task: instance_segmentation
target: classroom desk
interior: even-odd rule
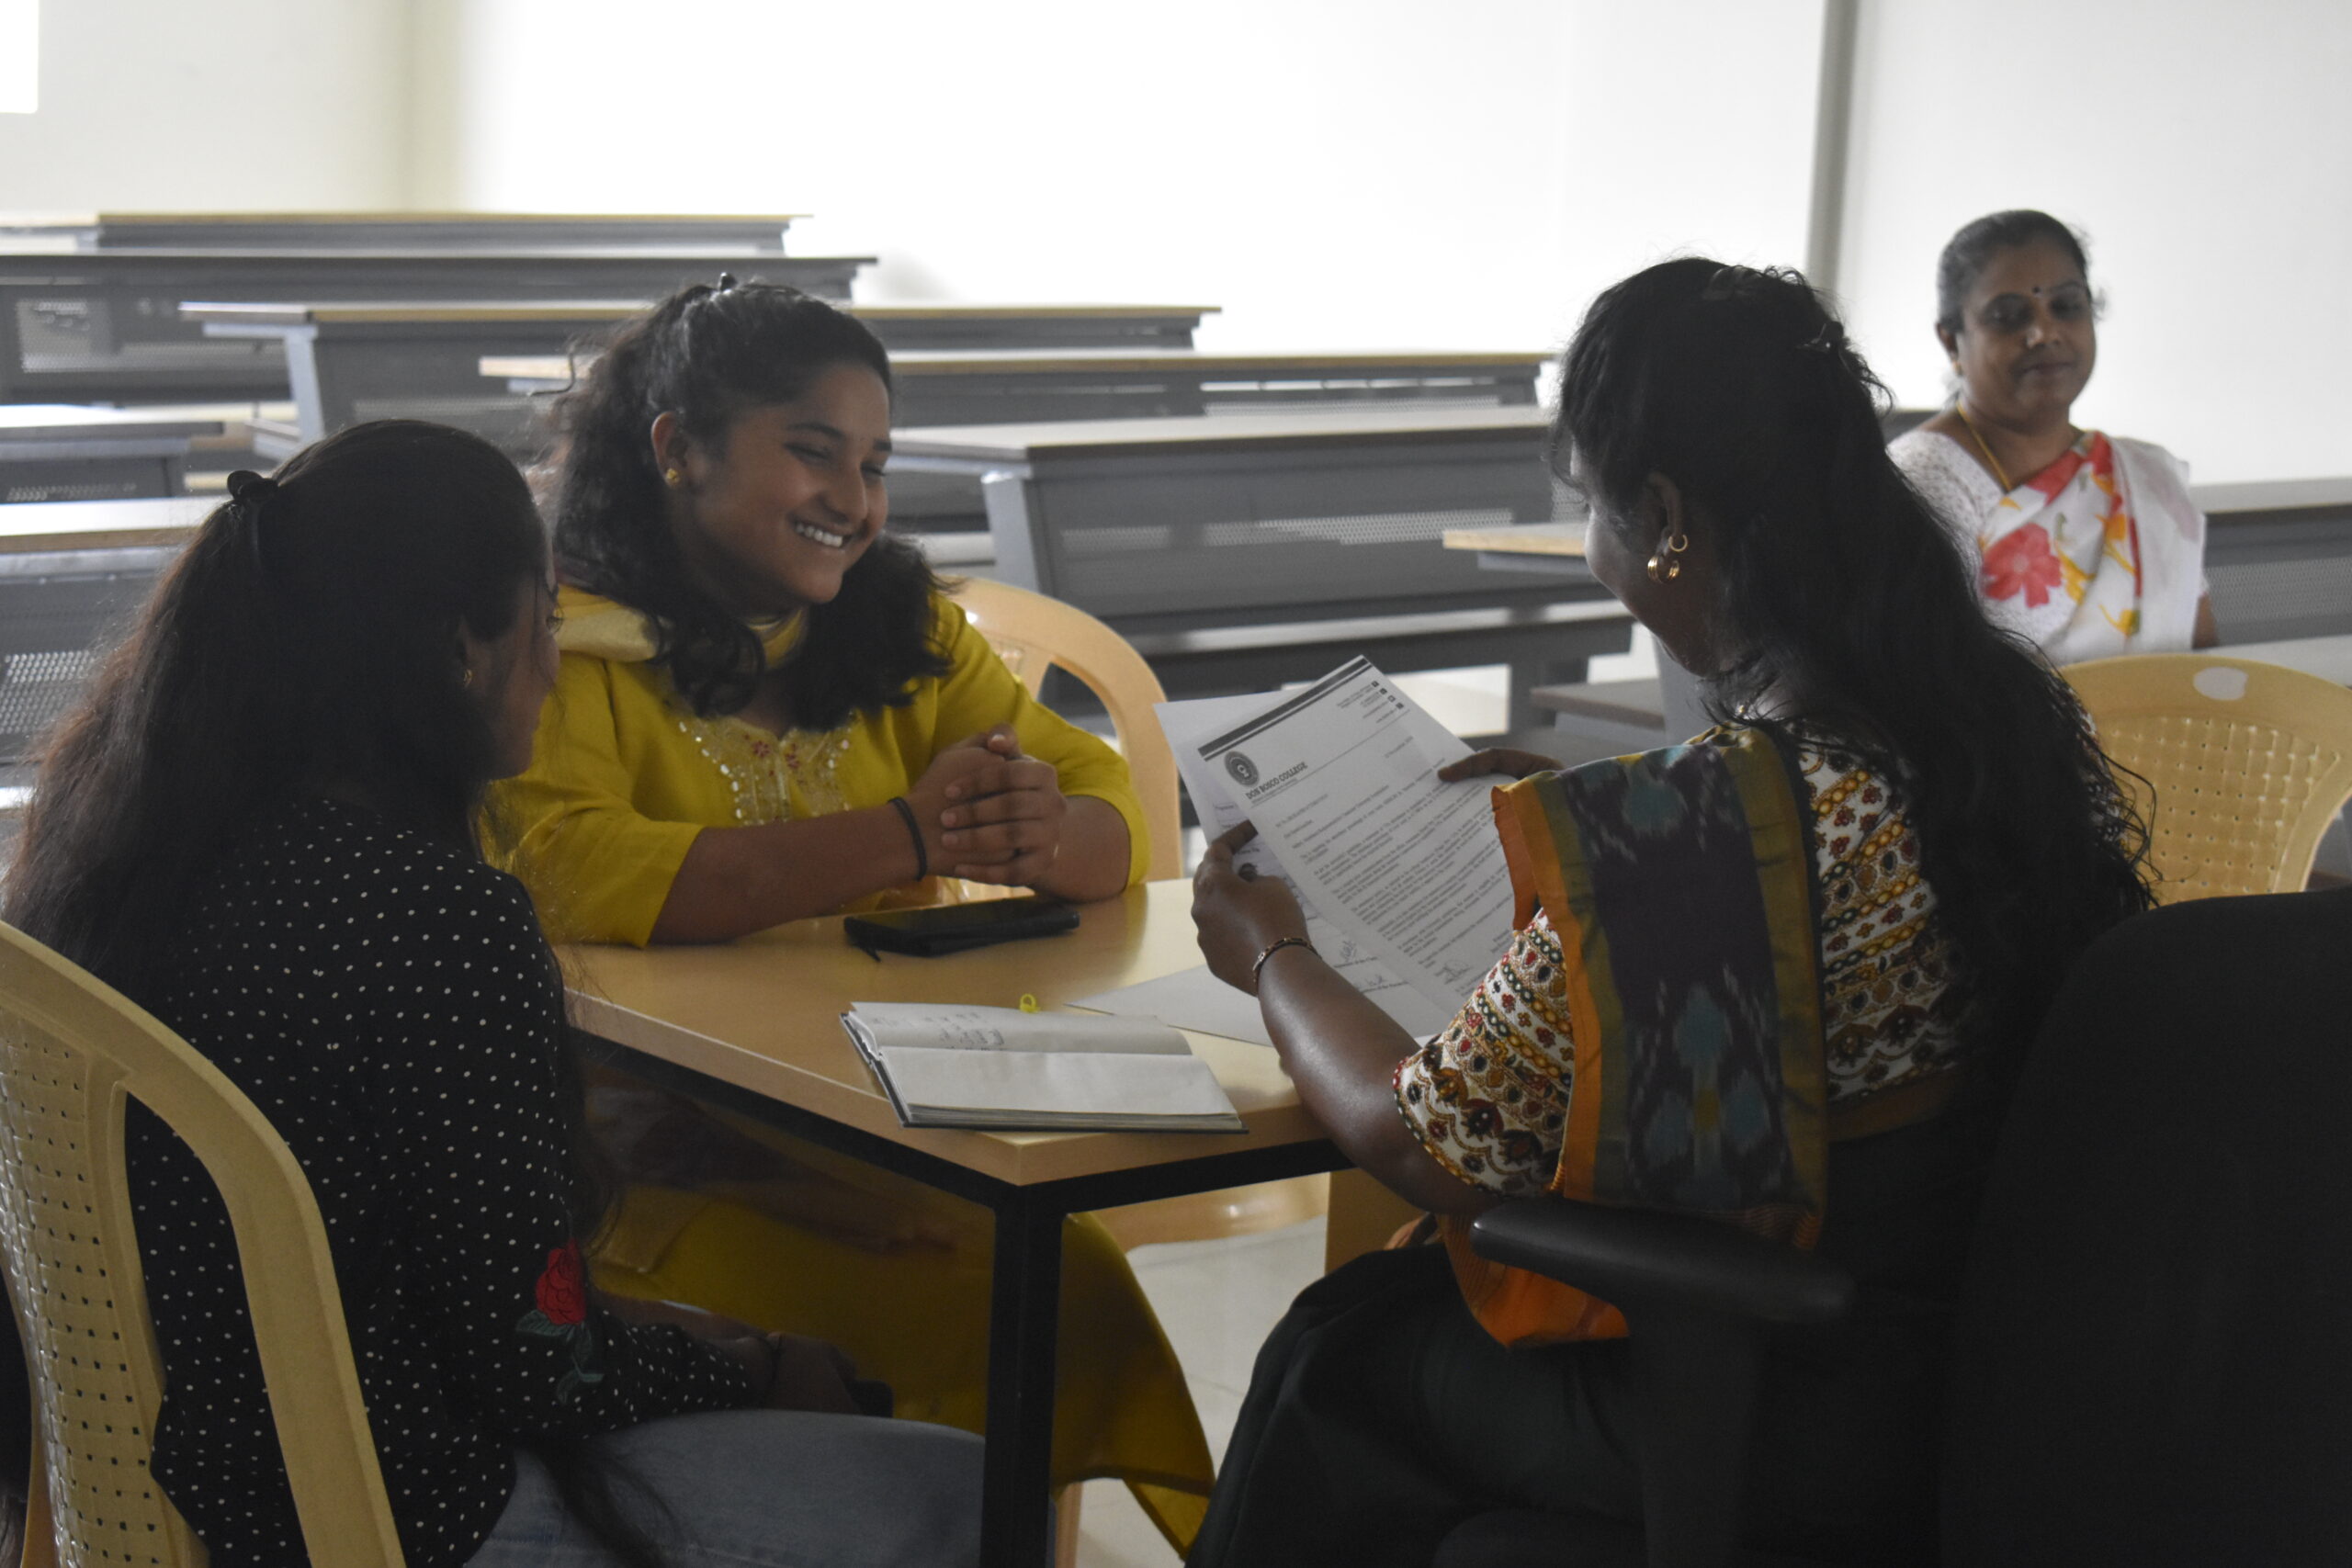
[[[1069,602],[1106,621],[1148,659],[1171,695],[1214,695],[1324,674],[1343,652],[1361,652],[1389,671],[1498,663],[1513,665],[1513,728],[1527,686],[1579,675],[1589,656],[1626,647],[1631,618],[1594,586],[1546,581],[1504,583],[1440,547],[1446,528],[1548,519],[1555,502],[1541,449],[1548,416],[1533,406],[1468,408],[1378,403],[1329,411],[898,430],[891,470],[957,474],[980,483],[1001,578]]]
[[[1485,527],[1447,529],[1442,541],[1446,549],[1473,552],[1481,570],[1528,572],[1574,579],[1589,579],[1584,558],[1587,525],[1581,521],[1551,521],[1501,528]]]
[[[361,212],[96,212],[0,215],[0,243],[28,242],[78,251],[126,249],[480,249],[507,251],[556,247],[673,249],[697,245],[716,251],[783,252],[789,224],[806,214],[637,215],[402,211]]]
[[[844,943],[839,919],[806,920],[721,946],[647,950],[576,946],[562,950],[575,1023],[632,1055],[631,1066],[648,1077],[989,1208],[995,1217],[982,1561],[999,1568],[1036,1568],[1049,1560],[1048,1482],[1062,1218],[1069,1213],[1339,1168],[1346,1162],[1304,1110],[1270,1049],[1199,1033],[1188,1036],[1247,1122],[1246,1133],[1227,1134],[989,1134],[902,1128],[839,1025],[838,1014],[855,1000],[962,1001],[1012,1007],[1025,991],[1047,1007],[1197,964],[1187,882],[1169,880],[1086,908],[1076,933],[930,960],[885,954],[878,964]]]
[[[300,416],[298,435],[306,442],[357,420],[397,414],[458,423],[517,450],[530,446],[531,406],[485,383],[480,367],[484,357],[566,356],[581,340],[598,338],[648,307],[644,300],[488,301],[182,304],[181,314],[215,338],[269,341],[281,350]],[[1186,348],[1206,306],[847,305],[894,350],[928,352],[989,343],[1000,348]]]
[[[168,496],[182,492],[187,454],[198,440],[220,437],[225,422],[189,414],[33,404],[0,406],[0,502],[18,503]]]
[[[1350,351],[1216,354],[1186,349],[1008,349],[901,352],[892,356],[897,425],[917,426],[1174,416],[1327,407],[1337,402],[1408,401],[1418,406],[1532,405],[1537,378],[1548,356],[1544,352]],[[480,373],[521,396],[565,391],[589,361],[567,355],[484,357]]]
[[[199,324],[179,318],[178,304],[190,299],[269,301],[658,299],[688,283],[712,281],[720,272],[790,284],[829,298],[846,299],[854,275],[871,257],[787,257],[769,249],[714,253],[707,247],[391,250],[158,249],[141,247],[82,251],[0,242],[0,401],[166,401],[281,399],[288,395],[286,367],[274,344],[208,340]]]

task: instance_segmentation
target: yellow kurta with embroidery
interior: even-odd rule
[[[638,614],[613,602],[566,589],[559,683],[542,716],[531,770],[501,786],[496,827],[518,846],[503,859],[530,886],[557,940],[646,942],[690,844],[704,828],[748,825],[882,805],[918,779],[938,750],[1000,722],[1013,724],[1023,754],[1055,764],[1064,794],[1107,800],[1129,825],[1131,883],[1144,877],[1150,847],[1125,764],[1110,748],[1035,703],[951,601],[937,600],[934,636],[953,664],[948,675],[918,683],[909,705],[858,716],[835,732],[776,736],[729,718],[700,719],[677,702]],[[896,1391],[899,1416],[983,1430],[992,1233],[986,1211],[764,1127],[662,1098],[616,1072],[605,1075],[592,1101],[591,1129],[630,1182],[618,1215],[594,1252],[595,1282],[615,1294],[687,1302],[763,1326],[827,1338]],[[1122,1479],[1180,1554],[1187,1550],[1204,1511],[1212,1462],[1182,1369],[1114,1240],[1091,1214],[1066,1221],[1052,1476],[1057,1486],[1093,1476]],[[962,886],[938,877],[863,900],[859,906],[938,902]],[[670,1129],[656,1140],[629,1136],[625,1123],[650,1116]],[[694,1169],[644,1148],[690,1149]]]
[[[647,942],[689,845],[704,828],[745,826],[877,807],[906,792],[941,750],[1001,722],[1013,725],[1023,755],[1055,765],[1064,795],[1101,798],[1117,809],[1129,828],[1129,884],[1142,880],[1150,856],[1146,826],[1124,761],[1109,746],[1037,704],[951,600],[936,598],[933,637],[953,666],[945,676],[917,682],[908,705],[857,716],[837,730],[775,735],[733,718],[696,716],[678,700],[638,613],[610,601],[568,588],[562,592],[561,671],[540,720],[531,769],[499,788],[500,829],[515,843],[508,865],[529,885],[554,940]],[[936,878],[848,907],[935,903],[954,898],[953,885]]]

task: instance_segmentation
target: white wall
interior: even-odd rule
[[[0,211],[114,209],[192,209],[366,208],[401,205],[407,182],[409,0],[45,0],[41,6],[39,111],[29,116],[0,115]]]
[[[1945,364],[1932,333],[1935,258],[1948,236],[1969,219],[2007,207],[2041,207],[2088,231],[2093,283],[2109,296],[2097,374],[2077,412],[2084,423],[2160,442],[2191,462],[2199,478],[2222,480],[2352,474],[2352,7],[2338,0],[2266,0],[2256,6],[2162,0],[1891,0],[1864,5],[1843,271],[1855,333],[1905,402],[1939,401]]]
[[[894,6],[785,6],[756,0],[436,0],[449,8],[445,197],[455,205],[548,210],[800,210],[819,215],[794,233],[801,252],[882,255],[860,286],[862,298],[1189,301],[1226,307],[1204,342],[1227,347],[1555,346],[1593,290],[1631,267],[1686,244],[1790,260],[1801,252],[1819,0],[1690,0],[1634,7],[1600,0],[1199,0],[1182,6],[1080,0],[905,0]]]

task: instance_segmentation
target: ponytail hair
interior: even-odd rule
[[[850,314],[798,289],[722,278],[718,287],[690,286],[624,327],[557,407],[559,457],[554,504],[556,560],[566,581],[633,607],[651,624],[659,662],[685,703],[702,716],[736,712],[751,701],[769,670],[759,637],[695,581],[667,523],[666,491],[651,448],[650,425],[664,412],[674,413],[691,438],[723,452],[735,420],[751,409],[797,400],[829,370],[846,364],[867,369],[892,389],[888,354],[870,330]],[[944,586],[913,544],[885,532],[847,572],[834,600],[809,607],[805,633],[783,667],[786,700],[797,725],[820,731],[910,699],[914,682],[946,674],[950,662],[933,640],[933,596]]]
[[[1735,666],[1708,682],[1710,708],[1721,717],[1773,692],[1798,704],[1794,718],[1838,740],[1900,784],[1944,927],[1964,961],[1958,1000],[1971,1025],[2005,1043],[2030,1032],[2074,955],[2107,927],[2152,903],[2144,881],[2145,836],[2070,689],[2030,644],[1996,627],[1984,614],[1962,545],[1907,484],[1884,450],[1878,417],[1884,390],[1817,295],[1799,275],[1688,258],[1659,264],[1606,290],[1592,305],[1565,357],[1552,461],[1565,474],[1570,456],[1594,502],[1595,526],[1623,526],[1650,475],[1665,475],[1714,523]]]
[[[464,690],[458,631],[491,639],[513,625],[522,587],[544,570],[545,541],[526,483],[498,449],[467,433],[416,421],[383,421],[354,426],[300,453],[272,479],[242,471],[160,584],[84,698],[49,739],[5,898],[10,921],[137,998],[170,924],[242,818],[297,794],[343,783],[358,787],[390,818],[462,853],[479,856],[474,823],[495,758],[488,724]]]

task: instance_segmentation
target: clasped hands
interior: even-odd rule
[[[1032,886],[1052,870],[1059,852],[1067,805],[1054,765],[1023,756],[1012,726],[1001,723],[943,750],[907,793],[933,873],[1004,886]]]
[[[1254,825],[1246,821],[1211,841],[1195,873],[1193,913],[1199,945],[1211,972],[1229,985],[1255,995],[1258,960],[1279,940],[1306,935],[1305,915],[1289,887],[1276,879],[1256,877],[1253,868],[1234,864],[1234,854],[1255,836]],[[1532,752],[1497,748],[1483,750],[1439,768],[1439,777],[1447,783],[1496,774],[1514,779],[1560,768],[1558,761]]]

